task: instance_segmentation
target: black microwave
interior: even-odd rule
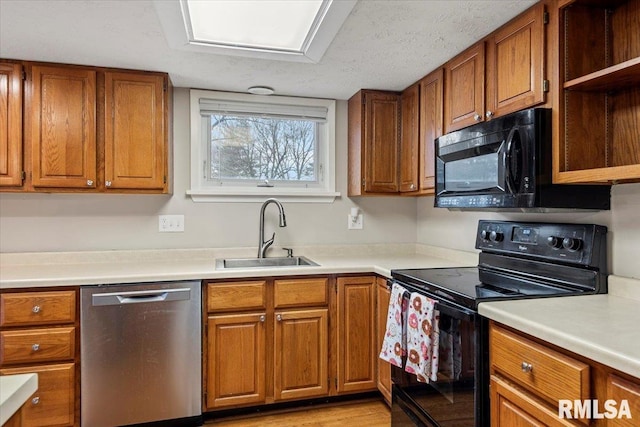
[[[551,109],[533,108],[513,113],[446,134],[436,139],[435,148],[436,189],[434,206],[458,210],[536,211],[577,209],[610,210],[610,185],[573,185],[552,183],[551,137]]]

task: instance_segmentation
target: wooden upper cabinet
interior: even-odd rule
[[[435,188],[435,139],[439,137],[443,134],[443,88],[444,70],[440,68],[423,78],[420,82],[420,133],[419,166],[420,188],[421,193],[432,194]]]
[[[471,125],[484,120],[485,90],[484,78],[485,74],[485,46],[484,41],[474,45],[449,61],[445,66],[445,107],[444,116],[446,133]]]
[[[553,182],[558,183],[604,183],[631,182],[640,180],[640,36],[640,0],[599,1],[587,0],[577,0],[570,3],[564,2],[559,5],[557,22],[553,22],[554,40],[557,39],[553,60],[558,66],[554,77],[558,82],[557,91],[554,86],[553,117]]]
[[[115,72],[106,72],[105,80],[105,189],[133,189],[166,190],[167,186],[167,131],[165,113],[166,109],[165,90],[167,84],[166,77],[161,75]]]
[[[0,186],[17,187],[22,186],[22,163],[23,159],[22,130],[22,65],[15,63],[0,63]]]
[[[31,95],[29,112],[31,144],[31,158],[32,186],[37,187],[78,188],[95,188],[97,175],[96,158],[96,72],[91,69],[68,67],[38,66],[34,65],[31,70]]]
[[[400,176],[399,188],[400,192],[413,192],[419,189],[418,175],[420,124],[420,84],[416,83],[402,92],[400,113],[401,117],[400,158],[399,170]]]
[[[400,95],[395,92],[389,92],[366,90],[361,90],[350,99],[348,105],[348,163],[348,196],[358,196],[370,193],[399,193],[399,129]]]
[[[543,89],[545,36],[544,25],[544,4],[539,3],[496,31],[487,41],[487,68],[486,72],[487,102],[485,114],[486,118],[508,114],[543,102],[545,93]]]

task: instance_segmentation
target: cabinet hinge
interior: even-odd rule
[[[25,171],[21,171],[21,179],[23,182],[26,178],[26,173]]]
[[[337,283],[334,283],[334,291],[337,295],[338,291],[338,287]]]
[[[544,82],[543,83],[542,88],[544,92],[548,92],[550,89],[550,81],[546,79],[542,81]]]
[[[26,81],[27,79],[27,74],[25,70],[22,70],[22,74],[21,72],[22,76],[21,75],[22,79],[22,80]]]
[[[168,88],[167,84],[165,81],[163,84],[163,91],[166,92],[167,92]]]
[[[365,185],[365,179],[362,179],[362,186],[364,189]]]
[[[163,177],[163,183],[166,184],[167,182],[167,178],[165,174]]]
[[[549,22],[549,14],[548,12],[544,12],[543,15],[543,24],[548,24]]]
[[[338,384],[337,376],[334,380],[336,381],[334,381],[335,385],[335,386],[337,390]]]

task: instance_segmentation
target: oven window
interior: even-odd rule
[[[476,191],[493,188],[501,187],[499,180],[499,152],[460,159],[445,163],[445,190],[450,191],[465,192]]]

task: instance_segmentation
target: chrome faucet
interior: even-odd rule
[[[264,226],[265,210],[267,206],[271,203],[275,203],[279,210],[279,227],[286,227],[286,220],[283,206],[279,201],[273,198],[268,198],[262,205],[260,212],[259,233],[258,258],[264,258],[266,250],[274,243],[275,236],[275,232],[273,233],[272,238],[266,241],[264,239]]]

